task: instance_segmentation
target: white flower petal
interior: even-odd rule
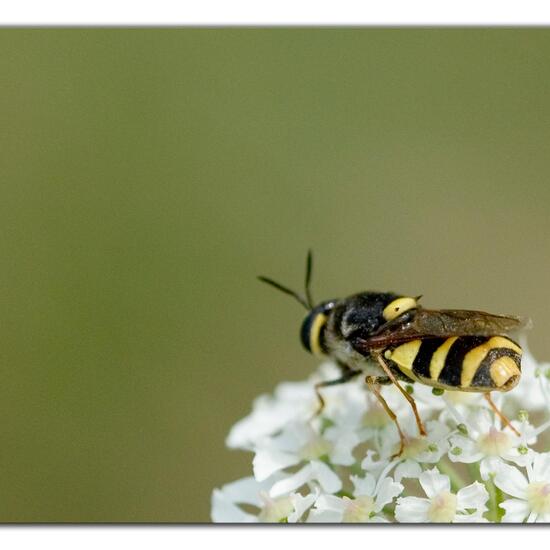
[[[427,449],[419,454],[415,457],[418,462],[429,464],[434,464],[438,463],[441,459],[443,455],[447,453],[450,447],[449,442],[445,440],[441,440],[436,443],[436,449],[434,450]]]
[[[545,453],[535,454],[533,462],[533,477],[530,481],[534,482],[537,481],[550,481],[550,452]]]
[[[506,460],[512,462],[517,465],[524,468],[528,466],[527,465],[532,463],[536,452],[529,448],[526,453],[520,453],[517,447],[512,449],[506,453],[503,453],[502,457]]]
[[[529,516],[530,510],[528,503],[524,500],[512,498],[505,501],[500,504],[500,507],[505,510],[505,514],[502,519],[503,522],[510,523],[518,523],[522,522]]]
[[[528,483],[524,475],[516,468],[507,464],[502,463],[494,479],[495,485],[507,494],[521,499],[525,497]]]
[[[377,495],[375,499],[375,511],[379,512],[396,497],[402,492],[404,488],[402,484],[394,482],[391,478],[387,477],[380,482],[379,482]]]
[[[361,468],[365,471],[371,473],[376,477],[390,465],[389,453],[387,457],[383,457],[378,460],[377,461],[374,457],[378,455],[375,451],[369,449],[366,454],[366,455],[361,464]],[[394,463],[398,463],[395,460]]]
[[[478,448],[476,443],[470,439],[460,435],[456,435],[451,438],[451,449],[448,455],[449,459],[453,462],[470,463],[479,461],[484,455]],[[457,447],[461,450],[460,454],[455,454],[451,451]]]
[[[268,436],[277,432],[291,421],[298,418],[307,418],[310,410],[315,402],[315,395],[312,389],[312,382],[296,382],[280,384],[275,391],[275,396],[261,395],[254,401],[252,412],[233,426],[226,440],[226,445],[230,448],[236,448],[251,449],[256,442]]]
[[[311,493],[305,496],[303,496],[298,493],[294,493],[290,495],[292,504],[294,508],[294,512],[289,515],[287,519],[288,523],[296,523],[304,514],[314,503],[317,499],[318,493]]]
[[[370,523],[390,523],[390,521],[384,517],[375,515],[375,516],[370,517],[369,520]]]
[[[274,484],[268,494],[273,498],[275,498],[293,492],[312,479],[313,473],[311,464],[306,464],[302,469],[286,478],[279,481]]]
[[[258,450],[253,460],[253,467],[254,475],[257,481],[262,481],[266,479],[274,473],[285,468],[298,464],[300,462],[300,458],[293,454],[283,452],[275,450],[266,450]]]
[[[545,363],[539,364],[529,350],[526,339],[522,334],[519,339],[520,346],[523,348],[522,360],[521,361],[523,374],[517,387],[507,395],[509,399],[516,402],[519,408],[524,408],[527,403],[530,411],[544,410],[548,411],[548,404],[542,389],[546,384],[547,380],[545,376],[536,377],[535,374],[539,369],[544,371]]]
[[[235,481],[225,485],[219,490],[223,493],[226,498],[234,502],[243,503],[260,506],[261,502],[259,495],[260,490],[262,490],[261,485],[252,477],[247,477]]]
[[[418,478],[422,472],[422,469],[418,462],[408,459],[396,466],[394,474],[394,479],[398,482],[405,478]]]
[[[488,433],[492,427],[495,427],[495,421],[488,409],[483,409],[480,411],[478,411],[475,417],[476,419],[476,423],[479,433]],[[493,392],[493,400],[498,407],[496,402],[498,398]]]
[[[449,477],[440,473],[436,468],[425,471],[419,476],[419,481],[424,491],[429,498],[432,498],[442,492],[450,492],[450,481]]]
[[[333,472],[329,466],[322,462],[318,461],[312,461],[311,464],[313,474],[313,478],[317,480],[325,493],[334,493],[340,491],[342,487],[342,482],[338,476]]]
[[[489,495],[484,485],[476,481],[472,484],[459,490],[457,493],[457,507],[459,510],[474,509],[481,509],[485,510],[485,502],[489,499]]]
[[[283,403],[287,405],[290,403],[301,403],[308,398],[312,401],[316,400],[311,382],[311,379],[306,381],[298,382],[282,382],[276,387],[274,393],[275,400],[276,404]],[[320,369],[324,368],[321,364]]]
[[[359,496],[365,496],[364,495],[373,497],[375,492],[376,485],[376,481],[373,475],[367,473],[363,478],[356,476],[349,476],[354,486],[353,496]]]
[[[353,432],[337,433],[336,428],[329,428],[325,434],[326,438],[334,442],[334,446],[332,451],[330,454],[330,459],[333,464],[350,466],[355,463],[355,459],[352,453],[353,449],[360,443],[359,438],[357,434]]]
[[[449,451],[448,456],[451,462],[468,464],[473,463],[480,461],[484,457],[483,453],[479,452],[475,453],[465,453],[455,454]],[[455,447],[451,447],[451,450]]]
[[[315,504],[315,508],[319,510],[328,510],[342,514],[345,512],[346,505],[342,498],[332,495],[327,495],[321,494],[318,498]]]
[[[309,438],[315,435],[311,427],[306,428],[305,426],[291,421],[281,432],[271,437],[266,443],[266,448],[278,451],[292,454],[296,454],[305,441],[308,441]],[[261,447],[264,440],[256,445],[257,447]]]
[[[308,513],[307,523],[342,523],[343,514],[344,513],[326,509],[318,509],[314,508]]]
[[[451,431],[449,427],[444,423],[440,421],[436,420],[428,420],[426,423],[426,427],[428,434],[429,439],[434,441],[438,441],[442,440],[450,435]]]
[[[507,464],[503,460],[498,457],[491,456],[483,458],[480,463],[480,473],[481,479],[485,481],[489,479],[492,475],[496,475],[499,470],[501,466]]]
[[[428,499],[415,497],[404,497],[397,499],[397,504],[395,510],[395,517],[398,522],[403,523],[421,523],[428,522],[428,511],[430,506],[430,502]]]
[[[215,489],[212,495],[211,508],[211,517],[213,522],[218,523],[247,523],[256,522],[259,520],[253,515],[246,513],[241,509],[229,498],[222,491]]]

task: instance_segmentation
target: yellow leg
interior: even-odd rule
[[[318,407],[316,411],[313,415],[311,419],[312,420],[321,414],[324,409],[325,405],[325,401],[320,392],[320,388],[336,385],[342,384],[347,382],[362,372],[360,371],[355,371],[344,365],[340,365],[342,370],[342,374],[340,378],[332,380],[320,382],[315,384],[314,388],[318,401]]]
[[[390,407],[382,396],[378,385],[376,382],[376,378],[371,376],[366,376],[366,382],[369,388],[374,394],[386,412],[396,425],[400,439],[400,447],[398,452],[391,456],[392,459],[400,456],[403,452],[405,444],[405,437],[398,422],[396,415]]]
[[[393,373],[390,368],[389,368],[380,354],[374,354],[378,362],[391,381],[405,397],[411,406],[414,414],[419,431],[420,435],[424,436],[426,435],[426,431],[423,424],[418,412],[415,401],[407,391],[401,386]]]

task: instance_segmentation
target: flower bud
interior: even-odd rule
[[[520,454],[524,455],[528,453],[528,448],[524,445],[519,445],[517,449]]]
[[[457,430],[463,435],[468,435],[468,430],[467,426],[463,423],[461,423],[457,425]]]

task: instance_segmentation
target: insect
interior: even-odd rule
[[[427,435],[413,398],[399,382],[426,384],[436,389],[483,393],[490,406],[508,427],[519,435],[517,431],[495,405],[490,396],[491,391],[507,392],[518,384],[521,374],[522,348],[505,334],[525,326],[528,322],[518,317],[496,315],[479,311],[461,310],[425,310],[419,303],[421,296],[411,297],[389,292],[362,292],[343,299],[326,300],[315,306],[311,296],[312,254],[310,250],[306,262],[305,291],[304,297],[269,278],[260,276],[260,280],[293,297],[309,311],[300,329],[301,343],[306,350],[316,355],[332,358],[341,369],[341,377],[316,384],[315,390],[319,403],[317,415],[324,409],[324,402],[320,388],[344,383],[362,374],[368,386],[397,427],[400,438],[399,456],[404,448],[405,438],[396,416],[380,393],[380,385],[394,384],[411,405],[420,435]]]

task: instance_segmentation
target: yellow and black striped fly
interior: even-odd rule
[[[302,345],[313,354],[332,358],[341,369],[341,377],[316,384],[315,389],[319,402],[318,415],[325,405],[319,388],[344,383],[361,374],[365,375],[365,381],[396,425],[401,438],[400,455],[404,447],[404,437],[396,417],[380,393],[379,386],[393,383],[410,403],[421,435],[426,435],[413,398],[399,382],[426,384],[440,390],[482,392],[491,407],[504,423],[517,433],[506,417],[496,408],[490,396],[491,391],[509,392],[520,381],[522,348],[506,335],[525,326],[527,322],[521,318],[468,310],[431,310],[423,308],[419,303],[421,296],[411,297],[389,292],[362,292],[343,299],[332,299],[314,306],[310,291],[312,268],[312,255],[309,251],[306,263],[305,296],[301,295],[264,276],[258,279],[294,297],[308,310],[300,331]]]

